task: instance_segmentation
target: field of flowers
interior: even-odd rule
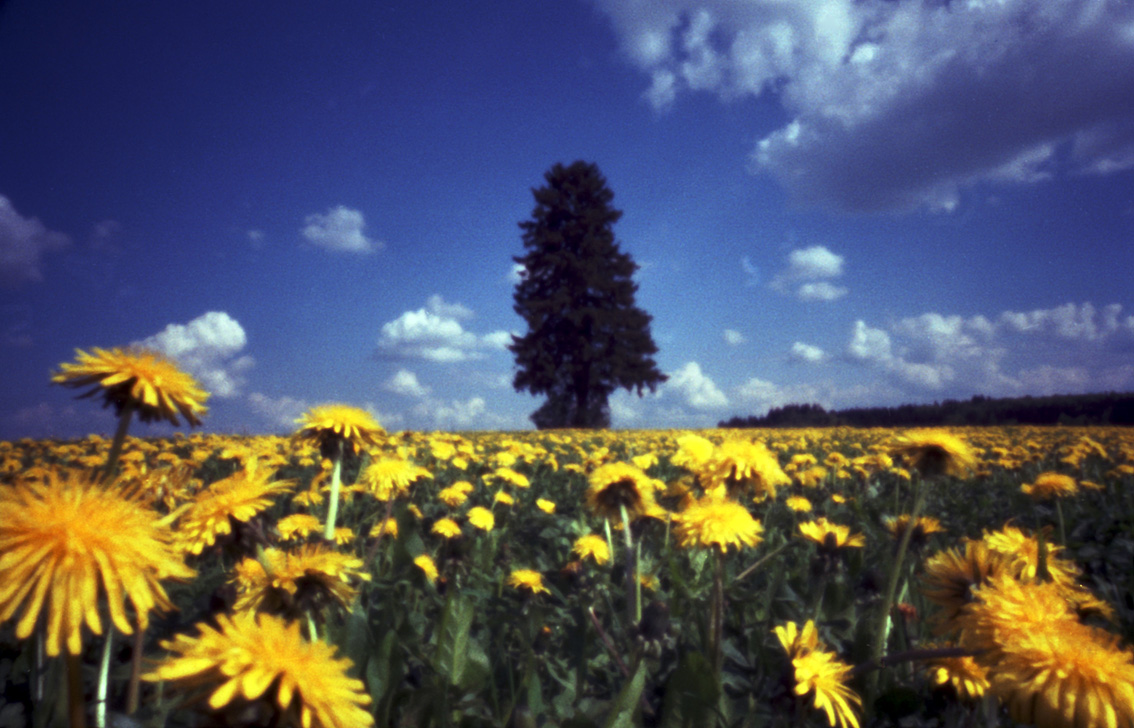
[[[1134,611],[1134,432],[1122,429],[817,430],[468,433],[386,433],[331,407],[289,437],[180,436],[170,439],[126,438],[115,479],[97,478],[112,445],[106,440],[0,442],[0,724],[65,725],[76,679],[88,716],[136,707],[129,725],[519,726],[1006,725],[1129,726],[1134,715]],[[337,471],[339,484],[332,540],[324,538]],[[353,425],[320,439],[327,416]],[[51,538],[89,546],[85,560]]]

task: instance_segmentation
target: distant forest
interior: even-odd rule
[[[906,404],[894,407],[870,407],[828,411],[818,404],[790,404],[771,409],[765,416],[734,417],[717,425],[723,428],[776,428],[849,426],[856,427],[893,427],[995,425],[1134,425],[1134,393],[1100,393],[1076,395],[1059,395],[1036,397],[994,398],[978,395],[966,401],[950,400],[928,404]]]

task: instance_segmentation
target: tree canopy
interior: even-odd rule
[[[514,337],[509,349],[514,355],[517,369],[513,383],[516,390],[547,396],[547,401],[530,416],[537,427],[604,427],[609,425],[608,396],[619,387],[638,392],[652,391],[667,379],[651,357],[658,351],[650,333],[651,316],[636,306],[637,285],[632,279],[639,266],[621,249],[612,229],[623,213],[612,206],[613,194],[596,164],[577,161],[568,166],[556,164],[544,175],[546,184],[532,191],[536,203],[530,219],[519,222],[525,254],[513,258],[522,268],[514,293],[514,309],[527,323],[528,333]]]

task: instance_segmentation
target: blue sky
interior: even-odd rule
[[[966,397],[1134,390],[1134,4],[1108,2],[841,0],[805,3],[717,0],[372,3],[48,2],[9,0],[0,14],[0,439],[111,432],[110,414],[47,380],[79,348],[148,344],[171,354],[212,392],[207,432],[288,432],[305,407],[334,400],[370,408],[389,429],[523,429],[541,400],[511,390],[512,360],[504,345],[523,323],[512,311],[513,261],[542,176],[555,162],[590,161],[600,167],[624,215],[614,231],[640,266],[638,304],[652,315],[658,366],[671,377],[653,396],[616,395],[611,401],[615,427],[698,427],[794,401],[841,408]],[[160,426],[134,425],[134,434],[167,434]]]

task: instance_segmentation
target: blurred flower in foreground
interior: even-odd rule
[[[335,459],[339,444],[356,454],[362,449],[377,446],[386,432],[369,412],[346,404],[332,403],[312,407],[295,421],[300,426],[293,436],[296,441],[309,442],[319,448],[321,456]]]
[[[521,590],[527,590],[532,593],[550,593],[550,591],[544,586],[541,573],[530,569],[519,569],[511,572],[507,580],[508,585]]]
[[[593,559],[596,563],[601,565],[610,561],[611,556],[609,546],[605,539],[595,534],[587,534],[577,539],[573,545],[572,552],[581,559],[589,557]]]
[[[320,545],[307,544],[292,551],[283,551],[274,548],[266,549],[259,559],[247,558],[237,566],[234,581],[237,587],[236,611],[263,611],[295,618],[312,611],[316,613],[325,605],[332,603],[347,608],[356,594],[352,582],[358,579],[369,581],[371,576],[363,570],[363,561],[353,555],[332,550]]]
[[[414,563],[423,573],[426,579],[431,583],[435,583],[439,575],[436,565],[430,556],[424,554],[418,556],[414,559]]]
[[[23,613],[16,626],[17,639],[28,638],[42,614],[47,627],[46,652],[58,656],[63,639],[70,654],[77,655],[82,649],[81,628],[84,621],[95,634],[103,634],[99,605],[100,583],[106,594],[111,622],[127,635],[134,631],[123,606],[128,595],[143,629],[148,625],[148,612],[155,608],[169,610],[175,608],[159,582],[165,578],[188,579],[196,573],[184,564],[173,545],[171,531],[159,514],[149,509],[115,484],[101,485],[86,475],[50,471],[45,482],[20,482],[0,494],[0,623],[11,619],[23,605]]]
[[[655,483],[639,469],[627,463],[615,462],[598,467],[589,477],[589,486],[586,492],[586,501],[592,512],[601,517],[616,521],[620,519],[621,507],[625,508],[629,518],[633,519],[647,512],[654,501]]]
[[[208,412],[204,403],[209,397],[192,376],[180,370],[177,365],[158,352],[144,349],[126,349],[116,348],[109,351],[95,347],[92,355],[77,349],[77,362],[60,364],[61,371],[52,376],[52,382],[73,388],[92,387],[80,397],[90,397],[101,394],[106,406],[113,406],[118,417],[128,408],[136,408],[142,422],[164,419],[177,427],[180,414],[190,425],[201,426],[200,416]]]
[[[801,698],[810,694],[814,694],[814,706],[824,711],[831,726],[858,728],[859,722],[854,707],[861,707],[861,698],[847,685],[852,668],[838,659],[836,655],[826,650],[820,641],[813,621],[808,621],[801,629],[794,621],[773,630],[792,662],[795,684],[794,693]]]
[[[294,484],[291,480],[270,481],[275,471],[257,466],[254,458],[247,462],[245,468],[197,493],[188,510],[178,523],[177,540],[188,553],[200,554],[205,547],[214,545],[218,537],[232,533],[234,522],[246,522],[273,505],[275,496],[291,490]]]
[[[219,630],[204,624],[198,624],[199,636],[178,635],[172,640],[161,643],[164,648],[177,654],[168,658],[143,678],[149,681],[170,681],[192,687],[203,684],[217,684],[207,703],[216,711],[240,697],[250,701],[258,699],[270,691],[285,719],[273,724],[299,724],[307,728],[332,728],[373,725],[373,718],[365,708],[371,701],[361,680],[349,677],[347,673],[352,664],[348,658],[334,659],[334,647],[321,642],[306,642],[300,635],[298,623],[288,623],[273,615],[241,613],[231,618],[222,614],[217,617]]]
[[[1072,496],[1078,492],[1078,485],[1073,477],[1055,472],[1043,472],[1037,476],[1034,482],[1021,485],[1021,491],[1037,501]]]
[[[722,552],[726,552],[731,545],[735,545],[738,549],[746,546],[754,547],[762,541],[763,526],[755,519],[745,507],[736,502],[705,496],[674,516],[676,539],[681,546],[686,548],[695,546],[716,547]]]
[[[917,470],[924,479],[944,475],[964,477],[977,466],[977,458],[968,445],[959,437],[943,430],[915,430],[905,434],[890,451],[893,456],[902,459],[907,466]]]
[[[485,531],[492,531],[495,526],[495,518],[492,512],[483,507],[478,506],[470,509],[467,515],[469,523],[478,529]]]
[[[983,697],[990,687],[987,670],[970,655],[958,657],[942,657],[931,660],[928,667],[929,674],[933,683],[940,686],[950,685],[960,699],[973,700]]]

